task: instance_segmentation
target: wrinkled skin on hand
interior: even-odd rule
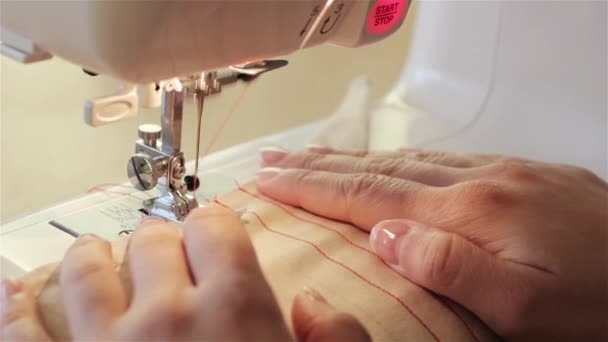
[[[596,175],[582,168],[493,155],[467,155],[444,152],[411,150],[372,153],[355,151],[340,151],[322,147],[314,147],[304,152],[290,152],[278,149],[265,149],[260,153],[264,168],[258,172],[257,186],[262,193],[277,200],[332,219],[348,222],[370,232],[370,243],[378,255],[411,280],[468,308],[499,334],[509,340],[571,339],[604,340],[608,339],[608,184]]]

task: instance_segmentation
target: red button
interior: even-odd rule
[[[378,0],[371,9],[368,15],[366,24],[368,32],[375,34],[381,34],[389,30],[395,26],[406,12],[408,4],[407,0]]]

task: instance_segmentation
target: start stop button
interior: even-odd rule
[[[375,34],[381,34],[389,30],[399,23],[402,16],[407,12],[408,0],[378,0],[372,7],[367,18],[366,24],[368,32]]]

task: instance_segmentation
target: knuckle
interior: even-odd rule
[[[300,156],[300,164],[302,168],[307,169],[316,169],[320,168],[321,160],[325,159],[325,155],[312,153],[307,153]]]
[[[388,189],[390,187],[389,182],[390,178],[371,173],[359,173],[345,179],[340,188],[342,194],[346,195],[348,197],[358,197],[366,195],[370,193]]]
[[[228,279],[226,283],[218,289],[216,293],[217,297],[222,303],[222,307],[226,308],[229,316],[236,319],[240,318],[251,317],[259,313],[263,306],[258,304],[260,299],[252,293],[254,293],[251,279],[247,279],[246,277],[235,277],[237,278]],[[248,288],[248,291],[243,291],[244,288]]]
[[[185,301],[182,300],[171,298],[171,301],[166,301],[155,310],[155,314],[157,315],[156,319],[166,327],[173,330],[175,336],[176,334],[191,326],[195,317],[195,309]]]
[[[345,199],[349,212],[355,209],[355,204],[359,203],[364,198],[368,201],[372,201],[376,198],[380,198],[387,187],[386,178],[375,174],[367,173],[359,173],[351,176],[343,178],[338,184],[337,192],[339,196]]]
[[[434,153],[427,151],[417,151],[419,152],[415,152],[414,157],[416,160],[426,162],[430,161],[439,157],[442,153],[438,152],[434,152]]]
[[[535,172],[532,166],[520,160],[516,159],[508,159],[502,162],[506,164],[505,167],[505,176],[509,179],[520,181],[536,181],[538,178],[538,172]]]
[[[414,154],[414,159],[418,161],[427,163],[436,164],[442,164],[446,163],[453,162],[453,159],[449,153],[437,151],[421,151]]]
[[[490,175],[498,176],[511,181],[524,182],[533,182],[539,180],[539,172],[531,165],[527,161],[523,159],[512,157],[504,157],[499,159],[494,163],[490,165]]]
[[[583,179],[585,179],[593,181],[603,181],[596,174],[589,170],[588,169],[576,166],[573,166],[573,172],[579,177]]]
[[[371,205],[377,205],[381,203],[398,203],[404,208],[406,208],[414,203],[417,198],[409,195],[422,190],[414,183],[389,176],[369,173],[358,173],[345,178],[339,185],[337,190],[338,194],[345,198],[349,207],[358,200],[363,199]]]
[[[297,188],[305,187],[310,183],[314,184],[316,182],[322,182],[325,180],[316,178],[316,173],[310,170],[286,170],[287,174],[292,178]]]
[[[63,283],[78,283],[87,281],[88,279],[95,278],[100,274],[104,272],[105,270],[104,266],[95,260],[88,258],[81,258],[76,260],[66,261],[66,266],[68,267],[63,267],[61,274],[61,278],[63,281]]]
[[[110,243],[107,240],[99,239],[93,240],[77,240],[69,249],[64,260],[60,274],[60,279],[65,282],[71,283],[84,281],[105,271],[104,265],[94,258],[88,257],[92,247],[103,249],[110,249],[111,247]]]
[[[370,161],[367,167],[367,172],[388,175],[393,175],[398,174],[402,167],[403,161],[396,159],[382,159],[374,160]]]
[[[433,236],[424,248],[422,255],[423,261],[422,265],[423,269],[422,271],[423,277],[429,283],[442,288],[451,288],[457,278],[461,268],[459,263],[455,259],[454,252],[458,246],[454,246],[457,242],[454,236],[450,234],[433,234]]]
[[[510,207],[518,201],[519,199],[516,192],[498,182],[483,180],[485,181],[476,181],[463,183],[463,193],[461,193],[462,197],[467,199],[466,201],[462,201],[462,204],[470,207],[472,202],[485,208],[491,207],[506,208]]]

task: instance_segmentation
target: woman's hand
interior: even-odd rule
[[[93,235],[81,236],[69,249],[61,266],[60,283],[70,335],[75,340],[245,340],[280,341],[292,339],[272,291],[262,273],[249,237],[240,219],[230,210],[214,205],[195,211],[189,215],[182,227],[156,219],[145,219],[132,236],[127,251],[132,297],[117,273],[110,243]],[[368,333],[353,316],[335,311],[315,290],[307,289],[296,297],[292,312],[294,329],[298,339],[309,341],[343,339],[341,340],[369,341]],[[1,325],[5,340],[50,340],[49,335],[36,312],[33,284],[30,288],[25,280],[4,280],[3,285]]]
[[[414,282],[451,299],[470,309],[498,333],[507,339],[573,338],[608,339],[608,185],[602,179],[581,168],[489,155],[463,155],[439,152],[407,151],[370,154],[363,152],[346,152],[317,147],[308,152],[294,153],[273,149],[262,150],[263,169],[258,173],[257,188],[268,196],[326,217],[351,223],[370,232],[370,241],[377,254]]]

